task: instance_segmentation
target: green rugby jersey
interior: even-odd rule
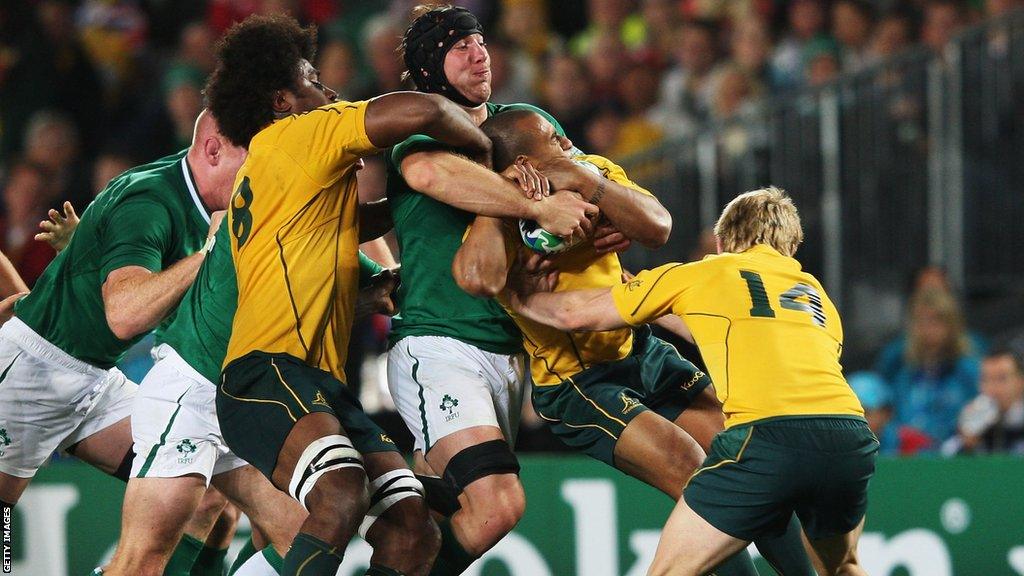
[[[518,329],[496,300],[473,297],[458,287],[451,273],[451,266],[467,228],[475,218],[475,214],[457,209],[413,190],[401,175],[401,162],[409,153],[446,147],[425,135],[415,135],[387,151],[385,158],[387,177],[387,195],[391,207],[395,233],[400,247],[402,282],[398,292],[399,315],[393,319],[390,340],[393,344],[405,336],[426,335],[450,337],[494,353],[509,354],[522,351],[522,338]],[[550,121],[561,136],[565,131],[549,113],[529,104],[500,105],[487,102],[488,117],[510,110],[525,109],[539,113]]]
[[[123,355],[143,335],[127,340],[119,340],[111,331],[106,320],[101,292],[102,285],[111,271],[128,266],[140,266],[154,272],[162,270],[199,250],[205,242],[210,220],[209,211],[203,206],[185,158],[187,150],[125,172],[110,182],[85,211],[70,243],[49,265],[28,296],[19,301],[15,308],[15,315],[42,337],[75,358],[104,369],[113,367]]]
[[[165,343],[171,346],[187,364],[213,383],[218,381],[226,354],[238,298],[237,283],[230,245],[229,225],[222,225],[217,231],[215,244],[203,263],[194,282],[184,296],[171,323],[156,339],[157,344]],[[372,276],[384,268],[359,251],[360,265],[359,270],[361,287],[367,284]]]

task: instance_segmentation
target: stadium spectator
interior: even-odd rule
[[[921,39],[924,45],[937,52],[942,51],[948,43],[951,38],[967,24],[967,15],[966,10],[962,3],[956,0],[931,0],[924,6]]]
[[[976,394],[979,370],[979,358],[973,348],[965,329],[960,307],[950,293],[943,290],[927,289],[914,294],[910,305],[905,346],[901,355],[899,341],[890,344],[882,353],[877,364],[877,371],[891,384],[894,400],[894,425],[898,428],[902,444],[907,451],[936,450],[942,442],[956,432],[957,416],[964,405]]]
[[[488,52],[490,57],[492,85],[492,100],[499,103],[510,102],[536,102],[538,98],[534,97],[533,81],[535,74],[531,60],[527,56],[518,54],[510,45],[499,39],[488,40]]]
[[[656,113],[667,133],[673,135],[692,133],[696,123],[705,120],[710,112],[712,98],[710,81],[717,58],[717,33],[713,24],[703,21],[693,21],[681,25],[677,31],[677,48],[674,54],[674,64],[662,79]]]
[[[804,53],[806,45],[816,38],[825,34],[826,13],[824,3],[817,0],[795,0],[788,5],[786,30],[782,38],[778,43],[772,57],[772,65],[781,87],[792,89],[805,85],[805,58]]]
[[[875,6],[866,0],[839,0],[832,6],[832,32],[840,47],[840,56],[841,68],[843,72],[855,72],[864,68],[869,62],[868,53],[876,18]]]
[[[133,155],[118,148],[111,147],[99,155],[93,165],[92,182],[92,188],[93,196],[98,195],[114,177],[135,166],[139,165],[139,160]]]
[[[895,426],[890,425],[893,413],[891,393],[886,383],[877,373],[868,371],[859,371],[851,374],[847,377],[847,381],[859,399],[865,412],[865,417],[869,426],[879,440],[880,444],[880,455],[894,455],[899,453],[899,438]]]
[[[774,90],[783,87],[774,69],[769,62],[772,51],[772,42],[770,32],[765,21],[759,18],[747,18],[736,23],[732,32],[730,47],[733,64],[739,68],[763,88]]]
[[[51,176],[46,168],[30,161],[24,160],[15,162],[10,168],[3,190],[3,217],[0,221],[0,248],[8,257],[30,289],[56,253],[46,243],[34,241],[38,223],[46,217],[48,208],[56,204],[57,198],[52,188],[46,185]]]
[[[606,31],[593,39],[590,52],[584,55],[591,83],[592,97],[596,102],[604,104],[618,104],[619,90],[622,81],[622,72],[629,64],[629,57],[626,52],[625,46],[615,34]]]
[[[965,406],[959,415],[957,434],[943,445],[943,453],[950,454],[1010,453],[1024,456],[1024,364],[1018,351],[1010,348],[999,348],[989,353],[981,363],[980,394]]]
[[[835,79],[840,72],[840,53],[835,41],[830,37],[817,37],[805,45],[804,50],[805,74],[805,84],[810,87],[819,87]]]
[[[396,46],[403,32],[393,19],[388,14],[382,14],[372,18],[366,23],[363,34],[363,43],[366,56],[371,68],[372,81],[363,96],[370,96],[403,89],[401,77],[404,68],[399,55],[396,51]]]
[[[338,38],[329,40],[323,44],[318,52],[318,60],[317,67],[320,73],[320,82],[338,92],[340,99],[349,100],[357,100],[357,95],[365,92],[351,45],[346,40]]]
[[[914,40],[914,26],[912,20],[905,12],[891,12],[881,17],[876,26],[868,50],[867,60],[869,64],[874,64],[893,56],[910,46]]]
[[[591,96],[590,81],[583,64],[580,60],[566,53],[556,53],[549,58],[546,65],[546,72],[541,79],[540,89],[542,106],[558,119],[569,138],[579,147],[584,150],[590,150],[591,146],[585,135],[587,122],[593,117],[594,104]]]
[[[676,29],[680,20],[680,12],[678,8],[678,3],[674,0],[641,0],[640,12],[645,28],[645,35],[644,50],[649,52],[667,57],[673,50]]]
[[[81,148],[78,130],[69,117],[52,109],[36,112],[29,120],[24,140],[24,156],[27,161],[43,168],[47,173],[46,188],[49,193],[49,197],[70,200],[76,207],[83,208],[91,198],[89,174],[86,161],[81,156]]]
[[[598,39],[602,36],[609,34],[617,38],[625,48],[631,51],[639,49],[645,40],[645,26],[641,14],[631,13],[631,0],[587,0],[587,13],[588,27],[570,40],[569,47],[573,54],[580,56],[592,54],[598,47]]]
[[[550,28],[547,8],[543,0],[504,0],[499,27],[501,34],[511,45],[518,59],[524,56],[528,57],[535,67],[539,67],[547,55],[561,51],[562,41]]]

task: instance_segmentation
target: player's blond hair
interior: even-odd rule
[[[742,194],[733,199],[724,209],[714,228],[714,232],[724,252],[741,253],[757,244],[767,244],[782,254],[788,256],[793,256],[803,239],[803,233],[797,208],[785,191],[774,186],[769,187]]]

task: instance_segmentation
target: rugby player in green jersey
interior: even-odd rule
[[[415,438],[415,466],[433,508],[452,518],[441,522],[442,546],[431,575],[458,575],[509,532],[524,514],[525,496],[518,478],[519,465],[512,452],[523,398],[529,384],[529,373],[518,329],[496,302],[474,298],[460,290],[451,275],[451,264],[468,225],[476,214],[537,220],[545,229],[562,236],[583,233],[596,209],[571,191],[558,191],[546,197],[548,183],[527,165],[515,165],[500,175],[423,136],[413,136],[386,153],[387,189],[402,261],[403,281],[399,289],[400,315],[393,320],[388,365],[389,387],[398,409]],[[402,46],[408,73],[419,91],[442,94],[463,107],[478,126],[491,116],[512,108],[537,111],[559,126],[547,113],[527,104],[502,105],[490,103],[490,63],[481,28],[472,13],[460,8],[417,8],[417,16],[405,34]]]
[[[226,208],[234,174],[245,158],[245,150],[223,139],[212,116],[205,114],[198,119],[192,147],[184,151],[128,171],[113,180],[85,212],[73,238],[48,267],[30,294],[16,303],[15,316],[0,329],[0,378],[7,392],[0,406],[0,426],[10,441],[0,453],[0,498],[6,506],[16,502],[36,471],[55,449],[64,450],[126,481],[132,464],[132,437],[128,418],[136,389],[114,366],[124,352],[171,313],[206,256],[204,248],[220,220],[213,212]],[[203,522],[190,524],[189,532],[205,536],[225,502],[218,494]],[[202,545],[198,540],[181,552],[186,573]]]

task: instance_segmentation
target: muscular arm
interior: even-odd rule
[[[565,331],[594,331],[609,330],[628,326],[619,314],[614,304],[609,288],[583,290],[560,292],[539,292],[521,296],[515,292],[510,291],[510,299],[512,307],[517,313],[531,320]]]
[[[452,265],[453,276],[457,284],[466,292],[474,296],[490,298],[500,293],[505,287],[509,265],[505,244],[502,220],[484,216],[477,216],[466,238],[457,252]]]
[[[114,335],[120,339],[126,340],[153,329],[177,306],[181,298],[192,283],[205,257],[204,253],[196,253],[181,260],[165,270],[152,272],[141,266],[127,266],[111,271],[102,287],[102,295],[107,322]]]
[[[538,211],[538,202],[525,197],[513,182],[490,170],[457,154],[446,151],[420,151],[407,155],[401,162],[401,173],[410,187],[434,199],[462,210],[486,216],[536,219]]]
[[[412,92],[395,92],[371,100],[367,106],[365,117],[365,127],[366,133],[373,145],[379,148],[388,148],[415,134],[424,134],[453,147],[465,149],[472,154],[478,154],[490,164],[491,141],[473,122],[467,113],[448,99],[438,95]]]
[[[655,197],[644,194],[586,170],[580,170],[581,180],[576,188],[586,201],[598,205],[605,217],[628,238],[639,243],[648,248],[658,248],[666,243],[671,232],[672,222],[671,215]]]

